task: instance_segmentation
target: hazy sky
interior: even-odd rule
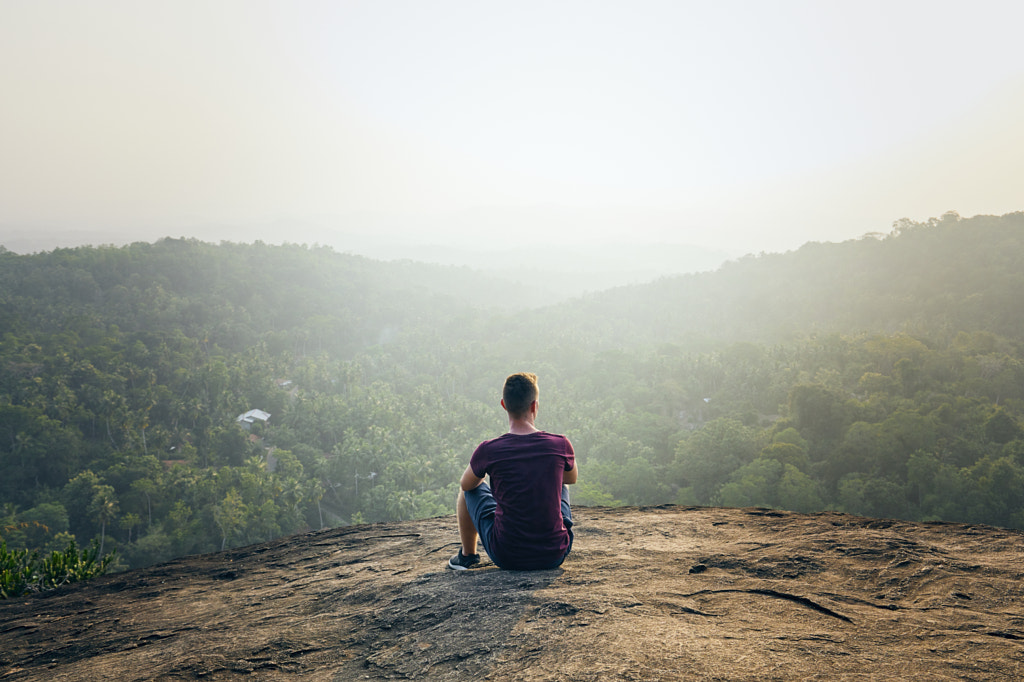
[[[345,2],[0,0],[0,244],[31,235],[69,245],[185,235],[199,238],[334,243],[457,244],[477,250],[522,241],[528,244],[639,242],[691,243],[743,252],[794,248],[809,240],[840,240],[890,228],[897,218],[926,219],[954,209],[964,216],[1024,210],[1024,57],[1021,47],[1024,2],[1006,1],[610,2]]]

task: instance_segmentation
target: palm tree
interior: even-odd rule
[[[232,487],[226,494],[222,502],[214,506],[213,510],[214,520],[222,534],[221,550],[225,550],[227,539],[240,528],[249,512],[238,491]]]
[[[308,499],[314,500],[317,505],[320,523],[320,528],[324,529],[323,513],[320,503],[323,497],[325,490],[323,483],[319,480],[315,479],[308,483],[307,495]]]
[[[141,524],[141,519],[136,513],[128,513],[121,518],[120,522],[120,526],[128,531],[128,543],[130,544],[132,540],[132,530]]]
[[[119,511],[119,505],[113,487],[108,485],[99,485],[94,488],[94,495],[88,510],[91,517],[101,525],[101,533],[100,554],[102,557],[105,541],[105,528],[107,524],[115,519]]]

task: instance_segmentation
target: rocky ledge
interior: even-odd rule
[[[444,569],[457,544],[453,517],[332,529],[109,576],[49,593],[0,602],[0,680],[327,680],[735,680],[1024,679],[1024,533],[981,526],[877,520],[832,513],[806,515],[759,509],[670,507],[577,509],[576,548],[561,569],[537,572],[500,571],[491,565],[460,573]]]

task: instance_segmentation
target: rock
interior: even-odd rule
[[[453,517],[332,529],[104,577],[51,592],[0,602],[0,680],[289,680],[561,680],[1024,679],[1024,555],[1021,532],[962,524],[883,521],[832,513],[809,515],[774,511],[664,506],[640,508],[577,508],[576,547],[561,569],[535,572],[502,571],[489,564],[463,573],[444,569],[458,545]]]

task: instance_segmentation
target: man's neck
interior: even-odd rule
[[[532,421],[521,419],[509,419],[509,433],[516,435],[526,435],[540,431],[538,430]]]

